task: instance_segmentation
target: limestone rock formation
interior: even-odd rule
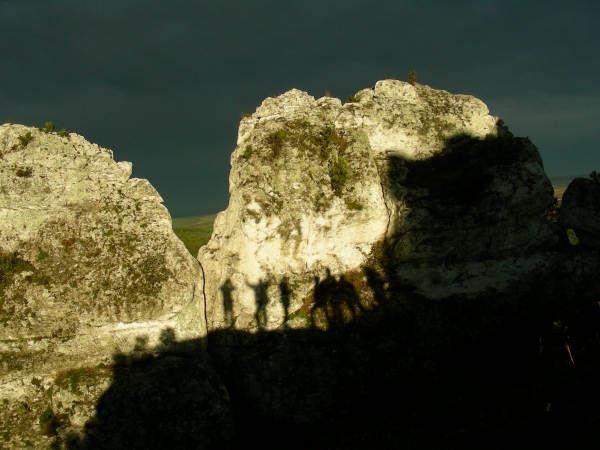
[[[513,137],[501,120],[489,115],[487,107],[476,98],[386,79],[358,93],[345,104],[331,97],[316,99],[297,89],[264,101],[251,116],[241,119],[237,145],[231,158],[229,208],[217,216],[211,241],[197,255],[204,271],[210,355],[244,417],[268,418],[289,423],[315,423],[332,417],[343,422],[365,402],[375,407],[410,378],[436,377],[437,365],[471,339],[497,339],[494,334],[540,315],[544,305],[598,292],[594,271],[599,266],[598,255],[550,252],[560,235],[546,219],[545,210],[553,203],[553,190],[536,147],[526,138]]]
[[[23,425],[29,431],[39,418],[38,408],[52,407],[59,414],[51,395],[35,402],[40,390],[50,392],[61,374],[93,373],[101,365],[112,367],[114,354],[128,354],[137,348],[141,339],[147,348],[158,348],[161,334],[170,333],[172,342],[201,342],[206,336],[202,270],[172,230],[170,217],[159,195],[147,180],[131,178],[131,163],[113,161],[112,152],[90,143],[79,135],[62,136],[19,125],[4,124],[0,129],[0,396],[10,403],[8,408],[26,404]],[[104,386],[104,382],[92,386],[77,403],[81,408],[60,411],[65,422],[83,426]],[[14,438],[17,421],[12,420],[13,429],[3,431]],[[62,399],[63,406],[74,401]]]
[[[580,178],[576,178],[571,182],[563,195],[558,224],[566,228],[575,230],[580,245],[591,248],[600,249],[600,183],[590,179]]]
[[[212,238],[198,255],[206,278],[207,317],[209,330],[230,328],[251,331],[306,327],[312,313],[314,322],[325,328],[334,315],[353,314],[315,307],[315,292],[332,280],[366,282],[365,268],[385,256],[387,263],[398,264],[398,275],[428,296],[440,296],[439,289],[469,292],[481,291],[482,283],[490,285],[513,279],[523,270],[500,260],[528,255],[553,245],[557,238],[545,221],[544,210],[553,202],[552,187],[545,174],[538,151],[528,139],[514,138],[500,120],[489,115],[487,107],[478,99],[393,80],[385,80],[356,94],[353,101],[342,105],[338,99],[326,97],[317,100],[298,89],[264,101],[254,114],[241,120],[237,145],[231,159],[230,202],[227,210],[217,217]],[[367,294],[352,309],[369,309],[370,301]],[[483,273],[499,272],[497,276],[482,282]],[[525,257],[522,264],[531,264]]]

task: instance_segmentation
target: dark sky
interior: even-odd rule
[[[241,112],[253,112],[265,97],[278,95],[294,87],[320,98],[327,91],[342,99],[385,78],[406,80],[409,70],[417,70],[419,83],[454,93],[471,94],[485,101],[493,115],[501,116],[515,135],[530,137],[539,148],[549,176],[584,174],[600,169],[600,1],[587,1],[351,0],[230,0],[208,1],[124,0],[68,1],[0,0],[0,118],[41,127],[47,120],[82,135],[89,140],[114,151],[115,159],[133,161],[133,176],[147,178],[159,190],[173,217],[216,212],[227,207],[229,158],[235,144]]]

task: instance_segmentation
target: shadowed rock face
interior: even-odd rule
[[[589,179],[580,178],[576,178],[569,185],[563,196],[558,224],[566,228],[574,229],[577,235],[580,245],[595,249],[600,249],[600,183]]]
[[[323,281],[344,275],[366,281],[364,269],[385,256],[386,264],[397,264],[398,275],[427,296],[445,295],[437,291],[477,292],[487,285],[514,280],[523,269],[506,270],[502,258],[524,258],[521,265],[529,264],[526,256],[555,244],[556,236],[546,223],[544,211],[552,202],[552,187],[545,174],[538,151],[528,139],[515,138],[497,118],[488,115],[487,107],[476,98],[387,79],[356,94],[356,101],[342,105],[340,100],[326,97],[317,100],[305,93],[294,89],[278,97],[266,99],[256,112],[240,122],[238,144],[231,158],[230,203],[226,211],[218,215],[211,240],[197,256],[204,270],[208,328],[252,331],[307,327],[310,310],[320,324],[334,313],[323,310],[314,315],[315,293]],[[360,308],[368,310],[370,301],[365,296]],[[483,268],[480,261],[493,261]],[[479,281],[468,284],[474,276]]]
[[[557,302],[587,292],[598,292],[593,272],[598,265],[597,255],[555,254],[548,251],[559,239],[546,220],[545,211],[553,202],[553,190],[536,147],[527,139],[516,137],[475,98],[387,79],[355,95],[357,101],[343,105],[336,98],[315,99],[297,89],[264,101],[255,113],[240,122],[238,144],[231,157],[230,204],[217,218],[211,240],[197,255],[204,271],[210,353],[245,422],[255,417],[292,423],[318,423],[347,414],[345,420],[361,409],[364,402],[380,408],[388,395],[402,397],[404,384],[436,376],[462,345],[499,340],[506,329],[516,328],[542,313],[544,302]],[[588,286],[587,291],[577,291],[574,286]]]
[[[75,134],[65,137],[24,126],[4,124],[0,129],[0,396],[8,401],[26,398],[43,409],[51,405],[52,397],[42,397],[39,404],[31,401],[52,386],[58,374],[94,369],[99,364],[111,365],[113,353],[129,353],[141,336],[150,347],[158,344],[161,333],[168,328],[176,340],[204,339],[206,335],[201,268],[172,231],[170,217],[159,195],[146,179],[130,179],[131,163],[113,161],[111,151],[98,147]],[[93,405],[102,391],[100,383],[83,403]],[[79,417],[72,421],[82,427],[85,417]],[[29,419],[36,421],[41,412],[35,410]],[[65,417],[75,414],[72,410],[60,411]],[[9,435],[20,434],[12,430]]]

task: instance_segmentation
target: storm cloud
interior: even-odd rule
[[[0,118],[39,127],[49,120],[114,151],[115,159],[133,161],[134,176],[148,178],[163,196],[172,216],[213,213],[227,206],[229,158],[234,146],[241,112],[253,112],[263,99],[297,87],[318,98],[327,92],[342,99],[387,77],[405,80],[410,69],[418,71],[420,83],[452,92],[473,95],[485,101],[493,115],[501,117],[516,135],[530,137],[540,150],[549,176],[584,174],[600,169],[600,32],[600,4],[596,1],[447,1],[323,0],[169,1],[140,0],[66,1],[0,0]]]

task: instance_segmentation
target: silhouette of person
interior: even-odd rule
[[[223,302],[224,316],[225,322],[228,327],[232,327],[234,323],[233,310],[233,297],[232,293],[235,288],[233,284],[230,279],[227,279],[223,285],[220,288],[223,298]]]
[[[266,306],[268,302],[267,292],[268,284],[264,280],[260,279],[256,285],[252,285],[246,282],[247,286],[253,289],[255,298],[255,304],[256,308],[255,313],[255,318],[257,325],[259,329],[263,329],[267,322]]]
[[[316,319],[315,315],[320,311],[324,314],[328,328],[338,327],[342,326],[346,323],[355,319],[356,309],[362,309],[356,290],[344,275],[338,281],[332,276],[330,270],[327,268],[327,277],[321,282],[318,277],[315,277],[315,287],[314,291],[315,299],[315,304],[311,312],[312,323],[314,324]]]
[[[280,295],[281,302],[284,310],[284,318],[287,319],[289,313],[289,309],[291,294],[292,292],[289,285],[287,276],[284,276],[279,285]]]

